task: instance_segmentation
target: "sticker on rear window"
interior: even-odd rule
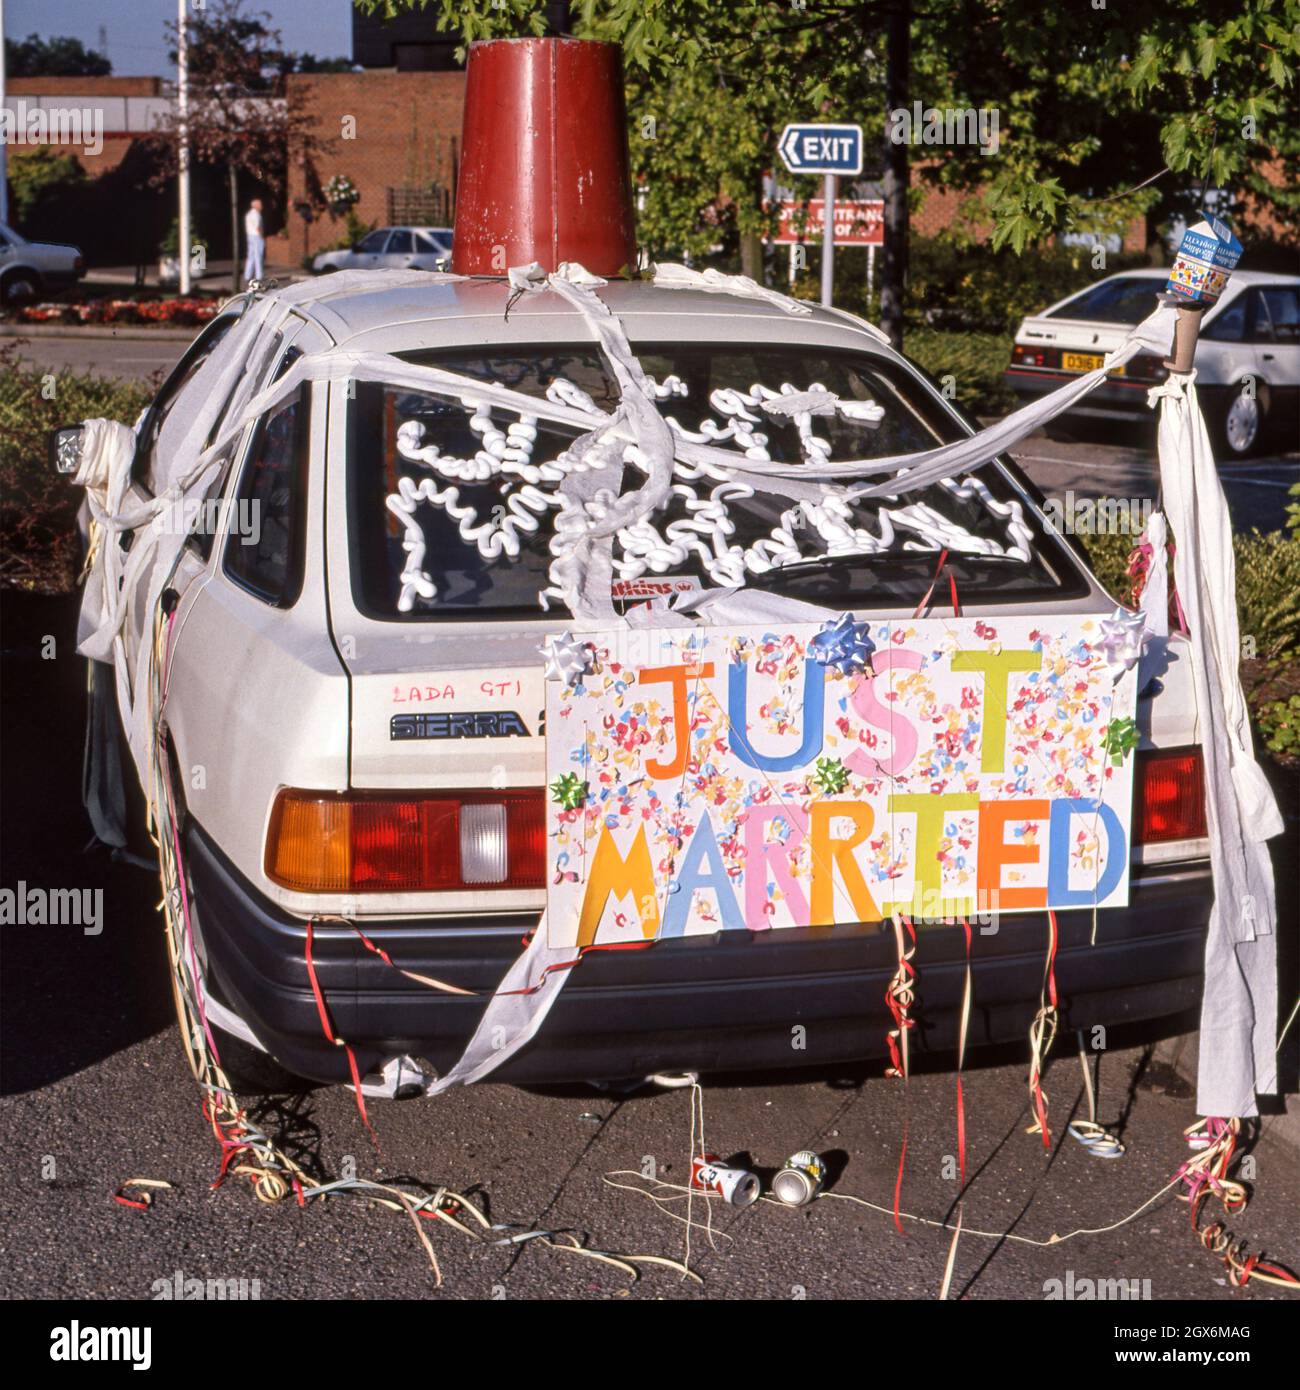
[[[697,578],[690,576],[657,576],[613,581],[610,594],[614,600],[652,599],[658,597],[670,597],[674,594],[699,591],[702,586]]]

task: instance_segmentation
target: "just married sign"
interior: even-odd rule
[[[1060,617],[930,618],[851,624],[834,640],[817,626],[670,629],[589,636],[588,671],[548,682],[546,725],[548,772],[548,930],[552,945],[579,946],[677,936],[881,921],[899,912],[922,918],[1127,904],[1136,677],[1132,661],[1116,660],[1116,622],[1087,614]]]

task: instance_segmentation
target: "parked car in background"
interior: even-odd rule
[[[315,273],[326,273],[344,269],[412,269],[438,271],[449,269],[453,232],[449,227],[381,227],[369,233],[350,248],[324,252],[314,259],[312,268]]]
[[[0,223],[0,304],[6,306],[30,303],[48,292],[61,290],[74,284],[84,273],[84,260],[81,251],[72,245],[28,241],[4,223]]]
[[[1245,457],[1272,439],[1294,449],[1300,412],[1300,277],[1237,270],[1220,300],[1206,312],[1195,357],[1197,391],[1220,448],[1230,457]],[[1053,391],[1065,378],[1099,367],[1105,354],[1117,347],[1131,328],[1150,313],[1168,278],[1166,269],[1131,270],[1104,279],[1020,323],[1006,380],[1023,402]],[[1140,353],[1071,413],[1076,416],[1125,420],[1149,417],[1147,390],[1167,375],[1160,356]]]

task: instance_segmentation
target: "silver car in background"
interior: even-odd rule
[[[29,241],[0,221],[0,304],[5,307],[33,302],[49,291],[58,291],[74,284],[84,275],[84,260],[80,249],[71,245]]]
[[[350,248],[323,252],[314,259],[311,269],[318,274],[347,269],[410,269],[440,271],[449,269],[452,243],[452,228],[403,226],[378,228],[370,232]]]

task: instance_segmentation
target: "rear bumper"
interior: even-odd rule
[[[1080,404],[1071,408],[1066,414],[1094,418],[1128,420],[1153,418],[1148,403],[1148,391],[1158,383],[1112,377],[1089,393]],[[1026,403],[1050,393],[1074,378],[1076,374],[1059,370],[1013,367],[1004,370],[1003,380],[1016,394],[1021,403]],[[1216,400],[1221,388],[1198,383],[1198,392],[1203,396]]]
[[[635,1077],[665,1070],[726,1071],[819,1065],[882,1057],[890,1021],[883,999],[896,965],[892,930],[871,926],[757,934],[730,933],[664,942],[644,952],[591,953],[561,992],[539,1036],[493,1075],[502,1081],[539,1082]],[[1063,1026],[1077,1029],[1148,1021],[1184,1012],[1198,1003],[1210,893],[1208,864],[1199,860],[1135,877],[1130,908],[1098,913],[1094,946],[1091,913],[1061,913],[1057,974]],[[210,988],[245,1021],[280,1064],[305,1077],[330,1082],[347,1080],[346,1057],[324,1039],[305,964],[306,927],[261,897],[197,828],[188,837],[190,873]],[[368,951],[346,925],[322,923],[314,931],[313,962],[337,1032],[351,1044],[364,1075],[400,1053],[425,1057],[442,1073],[458,1058],[484,1007],[484,999],[444,995],[409,980]],[[486,994],[495,989],[535,918],[483,918],[450,926],[433,919],[365,923],[366,934],[402,967]],[[1047,930],[1045,915],[1004,916],[996,930],[975,930],[970,1046],[1023,1039],[1040,995]],[[952,1053],[965,973],[961,930],[954,927],[922,927],[917,953],[916,1050]]]

